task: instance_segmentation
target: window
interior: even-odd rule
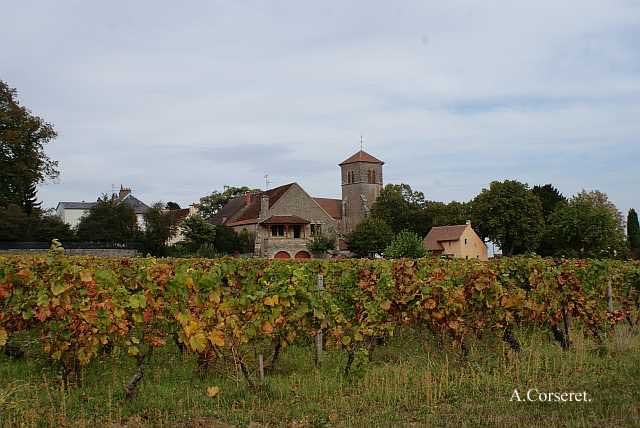
[[[376,183],[376,171],[374,170],[372,170],[372,179],[371,183],[374,184]]]
[[[300,225],[293,225],[293,238],[298,239],[302,237],[302,226]]]
[[[285,233],[285,229],[284,225],[272,225],[271,228],[271,236],[276,237],[284,237]]]
[[[321,224],[311,224],[310,227],[311,234],[312,236],[316,236],[321,235],[322,231],[322,229]]]
[[[369,184],[372,183],[372,170],[368,170],[367,173],[367,181]]]
[[[467,245],[467,238],[464,239],[464,244]]]

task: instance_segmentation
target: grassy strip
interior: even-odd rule
[[[375,427],[406,426],[638,426],[640,418],[640,337],[622,328],[600,348],[579,334],[575,334],[574,350],[563,351],[543,332],[517,331],[523,345],[522,353],[515,355],[498,339],[490,337],[470,342],[470,353],[465,357],[448,349],[439,349],[433,338],[414,330],[403,330],[386,345],[375,349],[370,363],[364,359],[357,360],[349,379],[341,377],[346,354],[327,352],[320,370],[313,367],[312,345],[285,348],[278,364],[259,388],[249,389],[237,368],[215,363],[204,373],[197,371],[195,358],[168,346],[154,354],[136,394],[130,401],[124,399],[124,386],[135,370],[132,360],[114,354],[100,357],[82,371],[82,385],[66,390],[53,367],[49,366],[36,341],[21,337],[29,358],[21,361],[0,357],[0,421],[3,426],[254,426],[286,426],[290,427],[347,426]],[[588,392],[592,402],[554,403],[509,401],[515,387],[524,395],[529,388],[554,392]],[[207,396],[207,387],[218,386],[221,391],[214,397]]]

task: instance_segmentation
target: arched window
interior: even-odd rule
[[[375,184],[377,182],[376,179],[376,171],[374,170],[372,170],[372,184]]]
[[[373,171],[369,170],[367,172],[367,181],[368,183],[372,183],[372,172]]]

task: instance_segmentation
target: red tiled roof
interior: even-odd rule
[[[257,219],[245,219],[247,220],[233,221],[225,223],[225,225],[230,227],[235,226],[248,225],[255,224],[257,223]]]
[[[320,198],[313,198],[315,202],[319,204],[332,218],[337,219],[342,219],[342,202],[340,199]]]
[[[424,239],[424,243],[427,250],[436,251],[444,249],[440,244],[440,242],[447,241],[454,241],[459,240],[462,234],[467,227],[467,225],[454,225],[452,226],[441,226],[432,228]]]
[[[362,150],[361,150],[356,153],[338,165],[340,166],[353,163],[359,162],[363,162],[381,164],[381,165],[385,163]]]
[[[269,206],[272,207],[294,183],[290,183],[285,185],[270,189],[264,192],[259,192],[252,194],[251,202],[242,209],[240,210],[238,215],[232,219],[230,218],[229,224],[247,220],[254,220],[258,218],[260,213],[261,198],[265,193],[269,198]],[[244,196],[239,197],[244,199]]]
[[[272,216],[267,219],[261,222],[261,224],[308,224],[311,223],[307,220],[297,216]]]

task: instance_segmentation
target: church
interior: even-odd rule
[[[382,161],[361,150],[339,164],[341,175],[342,199],[317,198],[311,196],[297,183],[291,183],[259,192],[248,193],[230,200],[211,220],[215,224],[228,226],[238,233],[245,230],[255,237],[254,254],[262,257],[286,259],[290,258],[303,259],[313,257],[307,248],[307,244],[315,235],[326,234],[337,235],[337,249],[346,249],[344,237],[356,228],[359,223],[368,215],[373,204],[383,188]]]

